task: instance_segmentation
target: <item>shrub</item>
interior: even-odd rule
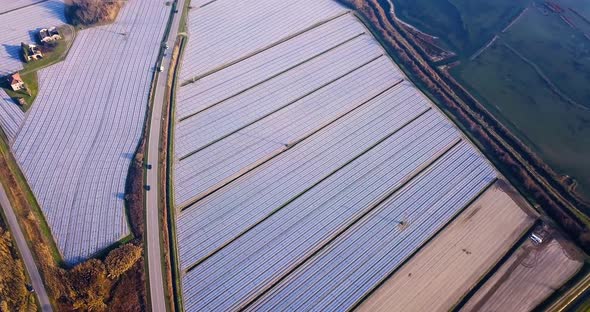
[[[142,248],[132,244],[127,244],[110,252],[106,258],[105,262],[109,278],[113,279],[118,277],[124,273],[128,270],[141,258],[142,254]]]
[[[123,4],[122,0],[72,0],[68,10],[68,15],[71,21],[75,25],[79,25],[90,26],[90,25],[106,23],[114,21],[119,11]]]

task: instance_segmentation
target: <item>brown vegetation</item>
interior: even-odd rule
[[[113,249],[106,257],[115,274],[110,277],[105,261],[98,259],[90,259],[72,268],[65,267],[62,262],[58,251],[52,239],[51,234],[41,212],[36,205],[35,200],[6,144],[4,139],[0,139],[0,179],[6,190],[24,233],[31,245],[31,248],[54,308],[59,311],[83,310],[104,311],[110,310],[125,311],[138,311],[145,310],[145,281],[142,260],[137,258],[142,252],[142,238],[135,238],[132,243],[134,247],[127,245]],[[140,205],[135,205],[132,209],[143,209]],[[134,215],[142,215],[136,211]],[[137,219],[131,218],[132,222]]]
[[[142,248],[138,246],[131,244],[127,244],[114,250],[109,253],[105,260],[106,268],[108,273],[108,277],[113,279],[119,277],[131,268],[141,258],[142,252]]]
[[[556,174],[523,144],[519,141],[497,120],[463,88],[446,74],[431,67],[409,41],[407,35],[391,16],[382,8],[376,0],[340,0],[347,5],[355,8],[370,22],[371,26],[401,65],[417,79],[417,83],[425,87],[429,92],[457,122],[465,128],[488,156],[502,169],[503,173],[514,181],[519,181],[519,187],[538,204],[587,250],[590,250],[590,234],[587,226],[588,218],[579,211],[590,212],[590,207],[581,202],[577,196],[569,192],[567,186],[563,185]],[[579,219],[583,218],[587,221],[583,222]]]
[[[71,0],[66,11],[71,23],[74,25],[90,26],[98,24],[102,24],[111,22],[115,20],[119,11],[123,5],[123,0]]]
[[[166,283],[167,297],[172,311],[176,310],[177,302],[178,297],[175,297],[173,272],[176,266],[172,263],[173,258],[172,251],[173,246],[170,242],[171,238],[174,234],[170,227],[170,222],[174,222],[173,217],[169,212],[175,209],[172,203],[168,201],[171,197],[170,196],[167,183],[161,185],[161,194],[167,194],[162,199],[161,205],[166,208],[163,209],[162,229],[168,229],[168,235],[164,235],[162,240],[163,250],[166,272]],[[163,113],[163,122],[161,142],[162,146],[170,147],[169,143],[170,131],[174,127],[170,124],[174,121],[169,118],[172,114],[172,105],[174,98],[176,83],[175,79],[177,75],[178,66],[181,50],[185,43],[185,37],[179,37],[176,41],[172,52],[171,61],[171,65],[168,73],[167,82],[167,91],[166,96],[168,100]],[[161,176],[167,176],[168,168],[168,149],[162,149],[160,162]]]
[[[26,287],[26,278],[23,264],[18,254],[10,233],[4,229],[4,225],[0,217],[0,311],[4,312],[13,311],[26,311],[35,309],[35,304]]]

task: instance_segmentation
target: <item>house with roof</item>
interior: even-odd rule
[[[25,86],[24,82],[20,76],[20,75],[18,72],[13,74],[8,77],[8,81],[10,86],[13,91],[17,91],[25,89]]]
[[[57,41],[63,38],[61,36],[57,27],[51,27],[49,28],[44,28],[39,31],[38,35],[39,37],[39,41],[42,43],[49,43]]]

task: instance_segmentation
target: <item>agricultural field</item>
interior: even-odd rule
[[[12,146],[14,154],[43,212],[66,264],[75,264],[93,255],[130,234],[124,204],[125,183],[129,167],[142,133],[154,68],[170,10],[163,2],[133,0],[126,3],[115,23],[80,31],[66,59],[62,62],[39,71],[39,94]]]
[[[3,3],[0,9],[0,41],[3,45],[0,49],[0,77],[22,69],[23,65],[21,58],[21,42],[30,43],[36,43],[36,31],[45,27],[59,26],[65,24],[66,20],[64,12],[64,4],[62,0],[35,1],[31,0],[21,0],[17,1],[3,1],[12,3],[7,6]]]
[[[3,3],[1,8],[0,9],[0,14],[2,14],[15,10],[25,7],[33,5],[47,0],[12,0],[9,2]]]
[[[471,298],[460,311],[530,311],[573,276],[584,265],[580,254],[569,243],[558,236],[554,237],[548,236],[540,246],[529,240],[522,244],[519,248]]]
[[[409,81],[354,14],[333,1],[304,0],[286,5],[279,0],[218,1],[192,3],[188,25],[189,39],[181,62],[174,118],[171,178],[175,221],[181,301],[187,311],[248,309],[252,310],[343,310],[355,307],[371,294],[393,289],[379,286],[383,283],[415,283],[420,295],[436,301],[444,309],[457,303],[513,248],[539,217],[448,119]],[[450,289],[445,298],[430,296],[442,287]],[[401,273],[413,273],[410,281]],[[457,243],[450,249],[448,240]]]
[[[573,177],[578,182],[573,185],[580,196],[590,202],[590,169],[587,165],[587,157],[590,153],[590,93],[588,87],[590,81],[590,6],[584,1],[559,0],[549,1],[463,1],[453,0],[437,1],[425,0],[417,1],[393,0],[397,17],[432,35],[437,36],[459,55],[451,66],[450,74],[460,83],[552,168],[560,175]],[[380,1],[384,7],[389,8],[388,1]]]
[[[496,0],[492,2],[484,0],[390,0],[394,5],[396,15],[402,20],[427,33],[438,37],[450,48],[461,57],[469,57],[487,43],[527,6],[530,0]],[[389,8],[389,0],[379,0],[383,7]]]
[[[13,100],[8,96],[4,90],[0,90],[0,127],[3,132],[7,138],[10,142],[15,139],[20,127],[24,121],[25,116],[23,112]]]
[[[500,180],[483,193],[460,215],[448,226],[388,279],[359,306],[359,311],[389,311],[401,309],[405,311],[450,311],[460,300],[512,247],[529,229],[537,218],[536,213],[511,189],[504,182]],[[494,311],[508,311],[504,309],[490,309]]]

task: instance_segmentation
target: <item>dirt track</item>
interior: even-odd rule
[[[569,251],[567,246],[559,239],[551,238],[537,247],[528,239],[515,253],[480,289],[463,307],[462,311],[530,311],[573,276],[582,266],[582,262],[575,256],[575,252]]]

